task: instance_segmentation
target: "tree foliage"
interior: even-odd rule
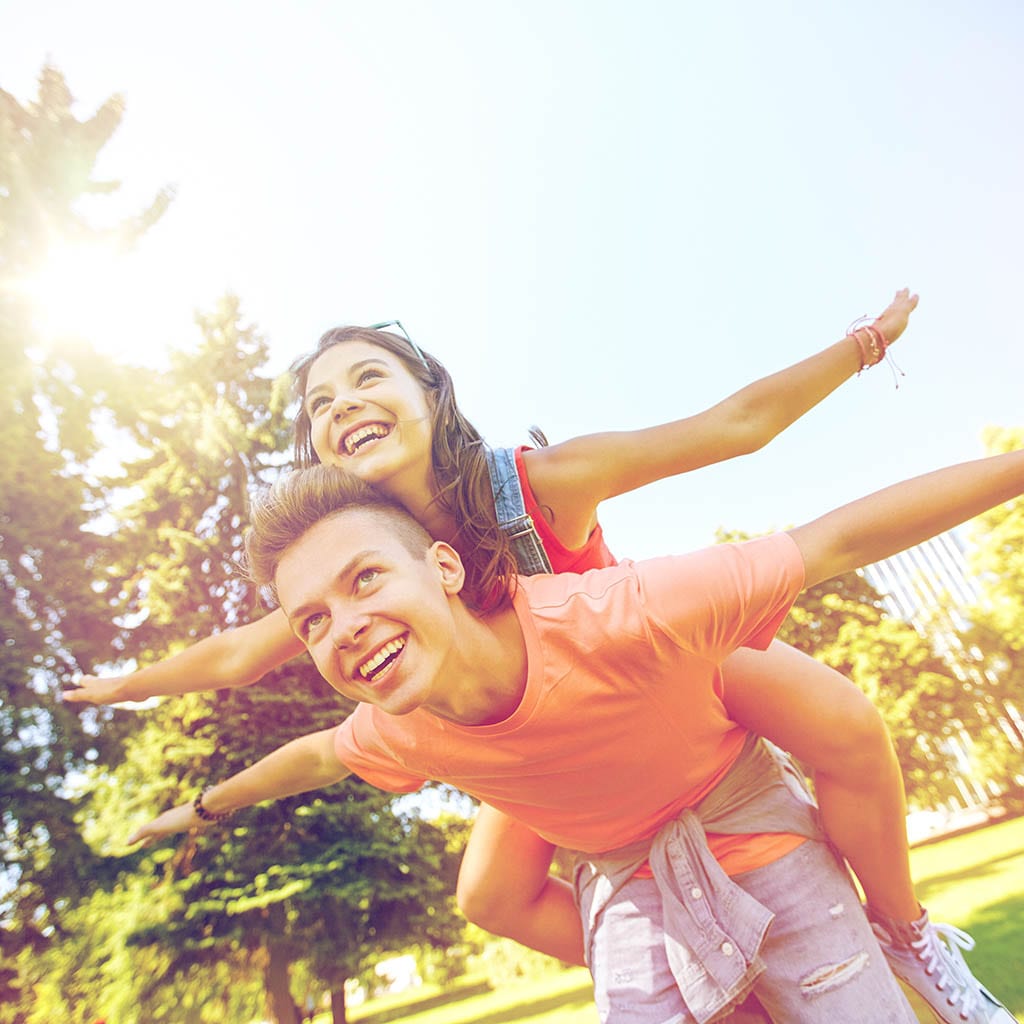
[[[72,98],[61,73],[47,66],[41,74],[37,100],[24,105],[0,89],[0,360],[5,368],[0,380],[0,657],[0,780],[3,806],[4,926],[0,933],[6,966],[0,984],[14,985],[10,963],[20,945],[41,948],[60,930],[56,902],[82,892],[106,871],[79,837],[68,779],[107,754],[115,732],[98,733],[95,714],[82,721],[59,703],[55,693],[69,676],[93,660],[115,632],[97,572],[106,559],[107,540],[90,529],[97,496],[88,478],[87,464],[99,446],[92,427],[106,364],[95,352],[41,336],[34,327],[33,309],[23,287],[56,244],[100,235],[78,208],[83,195],[114,192],[117,183],[93,180],[96,155],[120,121],[121,102],[115,96],[92,117],[79,121],[72,112]],[[101,230],[127,246],[161,214],[170,196],[161,193],[144,212]]]
[[[258,596],[236,568],[250,487],[281,464],[288,434],[284,392],[262,372],[267,346],[230,296],[198,320],[199,348],[176,354],[167,373],[111,365],[77,339],[47,339],[34,331],[32,306],[20,288],[57,241],[104,237],[129,245],[161,214],[170,196],[162,192],[142,213],[100,229],[80,213],[82,197],[110,194],[117,184],[93,180],[95,157],[120,122],[122,103],[116,96],[84,122],[74,118],[70,93],[59,71],[45,68],[37,102],[24,106],[0,92],[0,249],[4,262],[2,349],[10,371],[0,383],[5,415],[0,450],[0,560],[3,706],[5,909],[3,929],[7,1020],[86,1019],[102,1013],[120,1021],[230,1019],[268,991],[274,1019],[293,1020],[288,967],[300,955],[325,987],[338,988],[365,955],[408,940],[448,942],[458,927],[451,903],[452,861],[441,829],[392,811],[391,798],[356,781],[250,812],[229,826],[154,852],[123,854],[130,821],[192,794],[206,781],[236,771],[292,737],[339,722],[348,709],[305,661],[284,667],[258,687],[166,702],[148,713],[73,711],[54,698],[73,673],[97,664],[155,660],[193,639],[262,614]],[[90,461],[109,437],[117,436],[124,469],[100,477]]]
[[[158,886],[174,894],[161,918],[129,933],[130,945],[163,951],[167,962],[151,984],[174,986],[191,971],[211,971],[226,951],[264,981],[275,1020],[290,1021],[293,1011],[287,976],[293,960],[304,959],[323,985],[338,994],[366,955],[414,941],[451,942],[458,927],[450,900],[452,873],[442,831],[424,821],[392,812],[392,797],[353,779],[337,786],[246,812],[229,826],[184,840],[160,871]],[[238,568],[250,484],[274,472],[289,433],[281,389],[261,372],[267,353],[262,337],[243,321],[237,300],[229,297],[212,314],[198,318],[203,340],[196,352],[179,356],[159,379],[133,372],[129,401],[114,404],[119,423],[140,453],[116,483],[133,496],[118,513],[117,548],[111,565],[123,613],[134,621],[130,649],[143,663],[163,657],[184,641],[244,623],[265,612],[254,589]],[[336,725],[351,709],[303,658],[272,673],[256,686],[166,701],[149,714],[149,723],[127,742],[122,762],[95,779],[95,819],[125,829],[125,811],[149,816],[163,807],[192,797],[204,783],[232,774],[299,735]],[[103,848],[116,846],[119,836],[97,826],[90,837]],[[138,870],[156,871],[144,856]],[[146,1008],[149,992],[139,992],[139,1006]]]

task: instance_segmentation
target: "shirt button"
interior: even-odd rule
[[[725,941],[720,948],[722,953],[726,956],[732,956],[734,952],[734,946],[730,942]]]
[[[695,886],[691,888],[690,893],[692,899],[697,900],[701,898],[703,894],[701,889],[699,887]]]

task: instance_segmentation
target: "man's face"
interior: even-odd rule
[[[391,516],[374,510],[354,509],[321,521],[284,552],[275,575],[278,596],[294,632],[305,643],[322,675],[335,689],[354,700],[374,704],[389,714],[402,715],[422,706],[428,710],[443,696],[444,666],[457,641],[452,602],[462,585],[463,571],[457,556],[448,545],[436,544],[422,554],[412,554],[396,532]]]

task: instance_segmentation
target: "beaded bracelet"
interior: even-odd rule
[[[197,816],[204,822],[216,822],[228,818],[235,812],[232,810],[221,813],[211,812],[204,807],[202,801],[203,796],[213,787],[207,786],[195,796],[193,803],[193,808]]]

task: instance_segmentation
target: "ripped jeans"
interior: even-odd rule
[[[766,968],[753,986],[753,999],[715,1019],[735,1024],[771,1021],[784,1024],[914,1024],[917,1020],[882,954],[847,873],[824,842],[808,841],[773,863],[735,876],[732,880],[775,915],[760,951]],[[661,934],[661,897],[652,878],[631,878],[606,906],[593,939],[591,967],[595,984],[595,998],[602,1024],[689,1024],[693,1021],[669,967]]]

